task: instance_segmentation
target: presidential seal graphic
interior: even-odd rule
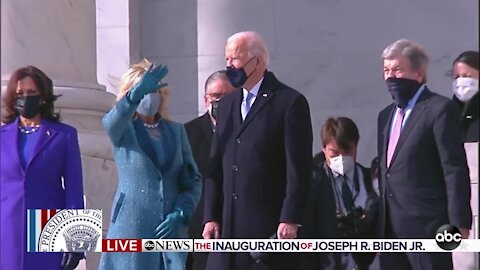
[[[101,251],[102,231],[102,215],[101,210],[91,209],[69,209],[59,211],[51,218],[47,222],[41,232],[38,244],[38,251],[43,252],[88,252]]]

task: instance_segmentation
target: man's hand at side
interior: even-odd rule
[[[295,224],[287,223],[280,223],[278,227],[277,232],[278,239],[293,239],[297,238],[297,233],[299,225]]]
[[[211,222],[207,222],[204,226],[204,229],[202,235],[204,239],[219,239],[220,237],[220,226],[217,222],[213,221],[209,221]]]

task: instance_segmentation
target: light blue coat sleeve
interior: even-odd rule
[[[127,95],[117,102],[113,108],[105,115],[102,121],[104,127],[112,142],[117,147],[119,143],[126,130],[128,125],[131,125],[131,119],[138,105],[139,104],[129,103]]]

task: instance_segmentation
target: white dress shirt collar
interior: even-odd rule
[[[260,87],[264,79],[264,77],[262,77],[257,84],[254,85],[250,91],[246,90],[248,89],[243,88],[243,96],[244,100],[245,98],[249,92],[255,96],[252,98],[255,99],[258,94]]]

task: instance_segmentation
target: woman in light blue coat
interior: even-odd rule
[[[124,76],[117,103],[103,119],[104,126],[114,146],[114,158],[117,166],[119,177],[118,187],[112,208],[111,221],[107,236],[108,239],[119,238],[129,239],[176,238],[188,238],[187,230],[190,219],[200,198],[202,187],[200,175],[197,169],[183,125],[170,121],[166,115],[166,102],[167,90],[161,81],[169,70],[164,66],[154,66],[145,60],[131,67]],[[157,269],[173,270],[184,269],[187,253],[175,252],[164,253],[102,253],[100,270],[116,270]]]

